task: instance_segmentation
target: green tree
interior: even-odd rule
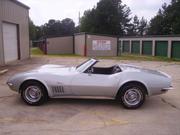
[[[104,34],[121,35],[127,34],[127,30],[129,26],[130,22],[131,19],[129,17],[130,13],[130,9],[125,5],[122,4],[121,0],[101,0],[96,4],[98,5],[91,10],[88,10],[84,12],[84,16],[81,19],[80,31],[83,32],[88,32]]]
[[[31,19],[29,19],[29,34],[30,40],[35,40],[36,38],[36,27]]]
[[[73,20],[69,18],[65,18],[67,19],[63,19],[62,21],[58,20],[50,19],[47,24],[46,22],[42,27],[42,32],[44,36],[57,36],[68,35],[72,35],[74,33],[75,29],[75,24]]]
[[[88,10],[84,12],[84,16],[81,18],[80,27],[80,32],[90,32],[95,33],[96,31],[96,29],[97,25],[96,27],[97,23],[96,20],[94,20],[96,17],[95,13],[95,9],[91,9],[93,10]]]
[[[49,36],[57,36],[62,34],[62,30],[61,23],[59,20],[50,19],[47,24],[46,22],[43,26],[43,31],[44,35]]]
[[[170,30],[171,32],[170,28],[168,20],[167,22],[167,17],[165,17],[165,11],[167,8],[166,4],[165,3],[162,7],[162,9],[159,9],[159,10],[156,16],[150,20],[150,24],[148,30],[148,34],[151,35],[166,35],[170,34]]]
[[[43,29],[43,26],[36,26],[36,40],[37,40],[43,37],[44,36],[45,36]]]
[[[142,17],[139,23],[138,28],[138,35],[142,36],[145,35],[146,35],[147,31],[147,27],[148,25],[147,20],[144,19],[144,17]]]
[[[136,14],[133,18],[133,21],[129,26],[127,30],[127,35],[130,36],[134,36],[138,35],[138,31],[139,25],[140,21],[139,23],[139,19]]]
[[[129,25],[128,32],[128,34],[126,35],[131,36],[142,36],[146,34],[147,30],[147,20],[145,20],[143,16],[140,21],[139,19],[136,14],[133,18],[133,22]]]
[[[69,18],[65,18],[67,19],[63,19],[61,22],[62,32],[62,34],[67,35],[72,35],[74,33],[75,29],[75,24],[73,20]]]
[[[162,9],[160,9],[158,13],[155,17],[151,19],[148,31],[148,34],[156,35],[160,35],[175,34],[180,34],[180,11],[180,0],[172,0],[171,4],[167,6],[167,4],[163,4]]]

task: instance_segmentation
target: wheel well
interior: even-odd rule
[[[143,83],[136,81],[132,81],[128,82],[124,84],[120,87],[116,96],[116,100],[120,95],[120,93],[123,88],[124,87],[131,84],[135,84],[140,86],[144,88],[146,95],[148,95],[148,91],[146,87]]]
[[[47,93],[48,96],[48,94],[47,89],[45,85],[41,82],[40,81],[31,79],[32,80],[27,80],[22,83],[19,88],[19,93],[21,93],[22,89],[22,88],[26,83],[31,82],[36,82],[43,86]]]

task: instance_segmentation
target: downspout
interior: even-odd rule
[[[73,35],[73,54],[75,54],[75,35]]]
[[[44,47],[45,50],[44,51],[47,56],[47,38],[45,38],[45,49]]]
[[[85,58],[87,55],[87,33],[85,33],[85,40],[84,53]]]

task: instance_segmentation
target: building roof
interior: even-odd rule
[[[9,0],[20,6],[25,8],[29,10],[31,8],[26,5],[22,3],[17,0]]]
[[[180,37],[180,35],[146,35],[144,36],[121,36],[118,38],[160,38],[163,37],[161,38],[172,37]]]
[[[115,35],[104,34],[96,33],[85,32],[82,32],[78,33],[74,33],[74,35],[86,35],[84,34],[89,35],[91,35],[104,36],[117,38],[119,36]]]

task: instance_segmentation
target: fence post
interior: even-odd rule
[[[142,51],[143,47],[142,43],[143,45],[142,39],[140,39],[140,54],[141,56],[143,52]]]
[[[152,45],[152,56],[155,56],[156,46],[156,42],[153,38]]]
[[[129,40],[130,44],[129,48],[130,46],[129,51],[130,55],[132,52],[132,40]]]
[[[168,58],[171,58],[172,54],[171,55],[172,51],[172,40],[169,39],[168,42]]]

